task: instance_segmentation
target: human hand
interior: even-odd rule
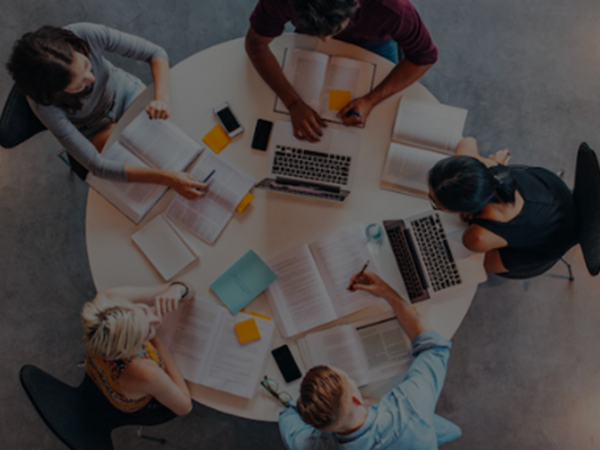
[[[367,117],[370,113],[373,107],[373,103],[365,96],[353,100],[338,112],[337,117],[341,118],[345,126],[356,126],[364,124]]]
[[[507,149],[502,149],[487,157],[489,159],[503,165],[508,165],[511,159],[511,152]]]
[[[169,186],[173,188],[178,194],[189,200],[191,200],[202,197],[206,194],[206,190],[208,187],[208,183],[202,183],[189,174],[184,172],[171,172],[170,177]]]
[[[185,286],[178,283],[169,286],[167,290],[155,297],[154,302],[154,307],[157,315],[161,317],[170,312],[176,310],[180,302],[188,291]]]
[[[288,108],[289,110],[293,127],[294,135],[297,139],[303,140],[307,140],[310,142],[318,142],[323,133],[320,127],[327,127],[327,125],[316,111],[315,111],[302,100],[298,99]]]
[[[460,219],[464,222],[468,222],[473,219],[473,214],[464,212],[458,212]]]
[[[165,101],[159,100],[153,100],[145,109],[150,119],[168,119],[171,111],[171,107],[169,103]]]
[[[396,292],[389,286],[389,285],[373,272],[364,272],[361,276],[359,271],[352,275],[349,285],[347,289],[353,292],[356,290],[361,290],[369,292],[376,296],[384,298]]]

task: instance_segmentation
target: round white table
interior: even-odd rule
[[[254,189],[255,199],[243,213],[236,213],[214,245],[210,246],[186,231],[182,230],[201,256],[179,277],[194,285],[198,295],[208,296],[219,302],[208,286],[250,248],[265,260],[291,247],[308,243],[355,223],[365,224],[410,216],[430,208],[428,201],[379,189],[379,183],[400,96],[400,93],[379,104],[372,112],[364,129],[358,129],[361,137],[360,153],[352,192],[343,205]],[[250,144],[256,119],[289,120],[288,116],[273,112],[275,95],[254,69],[245,53],[244,40],[241,38],[214,46],[192,56],[173,67],[171,73],[172,119],[199,142],[216,123],[211,109],[227,100],[245,128],[244,133],[232,141],[220,154],[260,182],[266,171],[267,153],[250,149]],[[170,190],[137,227],[95,191],[89,189],[86,215],[86,240],[91,273],[98,291],[121,285],[146,285],[164,282],[150,263],[134,245],[130,236],[164,209],[174,194]],[[193,399],[224,412],[251,419],[275,421],[282,406],[258,386],[252,399],[248,400],[189,382]],[[379,83],[393,67],[392,63],[361,48],[335,40],[325,43],[316,38],[297,34],[286,34],[272,41],[271,49],[281,61],[285,47],[296,47],[373,62],[377,64],[375,84]],[[428,322],[446,338],[451,338],[463,319],[471,303],[476,287],[472,287],[442,300],[420,302],[416,307]],[[374,245],[385,280],[400,293],[405,292],[391,249],[385,244]],[[151,93],[149,88],[135,102],[120,121],[107,144],[111,145],[123,129],[148,103]],[[280,389],[298,397],[300,379],[286,385],[271,355],[267,355],[263,372],[279,382]],[[422,85],[416,83],[403,91],[403,95],[434,102],[438,101]],[[397,377],[362,390],[365,395],[380,395],[399,382]],[[246,309],[271,316],[266,297],[262,293]],[[372,309],[340,319],[339,323],[348,323],[375,313]],[[294,340],[286,340],[303,373],[307,370],[303,365]],[[282,345],[284,341],[276,329],[271,344],[272,349]],[[343,127],[336,123],[329,127]]]

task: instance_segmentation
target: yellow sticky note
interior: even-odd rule
[[[329,90],[329,110],[338,111],[347,105],[351,100],[351,92],[346,90]]]
[[[266,320],[272,320],[271,317],[255,312],[250,312],[250,315]]]
[[[203,138],[203,142],[209,147],[217,154],[221,152],[231,141],[231,139],[223,129],[220,125],[217,124],[212,128],[210,132],[206,134]]]
[[[253,194],[249,192],[244,196],[244,197],[237,207],[236,210],[239,212],[243,212],[246,208],[251,202],[254,198]]]
[[[244,321],[236,323],[234,326],[240,345],[260,338],[261,336],[255,320],[251,318]]]

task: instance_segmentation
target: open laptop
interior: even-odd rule
[[[323,135],[320,142],[314,143],[299,140],[294,137],[292,123],[283,121],[275,121],[268,151],[268,158],[266,178],[256,185],[256,187],[278,192],[324,199],[329,201],[344,202],[350,192],[356,168],[360,142],[360,137],[355,130],[343,129],[323,128]]]
[[[450,214],[437,211],[432,211],[413,216],[403,220],[392,220],[383,222],[391,246],[408,294],[412,303],[435,298],[485,281],[487,277],[482,262],[482,255],[468,250],[462,243],[462,235],[466,227],[457,214]]]

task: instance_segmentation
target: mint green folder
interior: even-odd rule
[[[250,250],[210,285],[210,287],[231,312],[235,315],[270,285],[278,277],[253,250]]]

